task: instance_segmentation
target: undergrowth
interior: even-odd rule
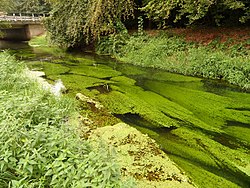
[[[37,37],[36,37],[29,41],[29,45],[32,46],[48,46],[48,42],[46,41],[49,39],[47,39],[45,34]]]
[[[249,49],[245,47],[250,42],[246,40],[246,44],[241,43],[235,44],[230,40],[224,43],[220,43],[217,39],[206,46],[200,44],[187,42],[182,38],[166,32],[162,32],[158,36],[138,35],[139,34],[128,37],[126,41],[122,40],[122,44],[115,50],[109,50],[110,48],[114,48],[114,42],[119,44],[119,37],[114,40],[109,40],[106,38],[100,42],[98,46],[102,46],[102,48],[97,47],[97,52],[101,54],[109,52],[109,54],[121,61],[141,66],[164,69],[169,71],[183,74],[214,79],[222,79],[227,81],[232,84],[237,85],[245,89],[250,89],[250,56]],[[117,53],[112,53],[114,51]]]
[[[129,187],[128,183],[122,183],[119,168],[116,163],[114,151],[104,144],[95,145],[81,139],[76,126],[68,123],[70,118],[75,111],[73,102],[64,97],[56,98],[47,91],[45,91],[35,82],[30,79],[26,73],[24,64],[15,60],[12,56],[5,52],[0,52],[0,69],[1,73],[0,78],[0,144],[0,187],[5,188],[10,187],[15,188],[61,187],[67,188],[72,187],[76,188],[89,187]]]

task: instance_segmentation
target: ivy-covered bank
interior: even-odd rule
[[[117,164],[114,153],[110,151],[105,144],[92,146],[93,143],[90,143],[81,139],[78,125],[74,119],[76,111],[73,102],[66,97],[57,98],[48,91],[44,90],[37,82],[32,80],[28,75],[24,64],[16,60],[6,52],[0,52],[0,69],[1,73],[0,78],[0,144],[0,187],[4,188],[11,187],[21,188],[44,187],[63,187],[67,188],[72,187],[126,187],[126,183],[121,181],[120,170]]]
[[[244,89],[250,89],[250,54],[249,45],[250,43],[249,38],[244,41],[239,42],[232,39],[230,39],[222,43],[219,38],[218,38],[206,45],[202,45],[198,43],[190,42],[185,41],[183,37],[178,36],[175,34],[167,31],[159,32],[161,33],[153,36],[144,34],[139,29],[139,33],[131,36],[125,32],[117,35],[112,35],[108,37],[104,37],[97,45],[96,49],[97,53],[104,54],[109,54],[113,56],[117,59],[125,63],[130,63],[141,66],[163,69],[168,71],[182,74],[207,78],[224,80],[230,83],[238,86]]]

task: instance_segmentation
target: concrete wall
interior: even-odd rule
[[[6,40],[17,41],[27,41],[31,39],[32,37],[41,35],[41,34],[45,33],[45,32],[44,28],[42,24],[32,24],[26,25],[28,24],[25,24],[21,25],[12,25],[14,26],[10,28],[0,29],[0,33],[1,32],[4,34],[0,36],[0,39]]]
[[[34,24],[30,25],[27,25],[26,28],[27,34],[30,39],[34,37],[34,36],[38,36],[43,34],[45,33],[45,29],[44,29],[43,25],[39,24]]]

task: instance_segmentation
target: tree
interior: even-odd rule
[[[164,26],[172,17],[174,23],[180,22],[184,22],[186,24],[194,24],[198,22],[204,21],[211,22],[208,24],[214,23],[219,26],[225,17],[235,16],[235,13],[237,13],[237,21],[246,22],[250,17],[250,13],[249,2],[244,0],[150,0],[142,9],[147,15],[150,18]]]
[[[47,13],[50,11],[50,7],[49,3],[44,0],[1,0],[0,5],[0,11],[15,13],[24,12],[41,13]]]
[[[12,10],[16,9],[18,2],[17,0],[1,0],[0,3],[0,11],[5,12],[12,12]]]
[[[66,0],[59,1],[55,1],[51,1],[52,9],[50,17],[45,20],[45,26],[49,34],[50,38],[52,42],[61,46],[70,47],[77,47],[94,41],[98,39],[101,35],[105,35],[109,33],[116,33],[122,21],[133,15],[133,10],[134,4],[133,0],[74,0],[70,1]]]
[[[85,23],[86,19],[86,14],[87,10],[88,2],[87,0],[72,0],[71,2],[67,0],[63,0],[59,2],[55,0],[52,4],[52,10],[50,13],[50,17],[45,20],[45,26],[52,43],[65,47],[71,47],[79,45],[84,42],[86,37],[84,34],[83,27]]]
[[[19,6],[17,7],[21,12],[25,12],[40,13],[47,13],[51,10],[50,5],[49,3],[44,0],[21,0]]]

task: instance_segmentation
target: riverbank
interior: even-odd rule
[[[223,80],[247,90],[250,88],[250,66],[249,33],[245,32],[243,37],[239,37],[243,34],[238,30],[239,35],[227,33],[218,32],[219,29],[212,31],[216,34],[210,33],[208,34],[190,30],[189,34],[184,30],[168,30],[160,32],[148,32],[148,34],[134,35],[127,35],[127,34],[105,37],[98,44],[96,49],[99,54],[108,54],[125,63],[130,63],[145,67],[152,67],[186,75]],[[194,37],[191,37],[193,31]]]

